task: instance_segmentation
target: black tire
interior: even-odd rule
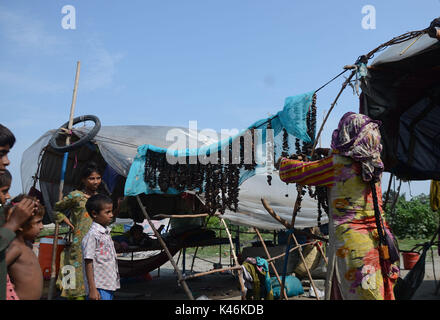
[[[49,144],[55,151],[63,153],[71,151],[76,149],[84,145],[95,137],[99,131],[101,127],[101,123],[98,117],[93,115],[83,115],[73,119],[73,125],[77,124],[81,122],[89,121],[93,121],[95,123],[94,127],[90,130],[88,134],[81,138],[77,141],[69,145],[62,146],[58,146],[56,142],[57,138],[62,131],[62,129],[67,129],[68,125],[68,122],[62,125],[54,134],[50,139]]]

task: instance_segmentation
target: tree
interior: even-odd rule
[[[385,217],[395,235],[400,239],[407,238],[430,238],[437,231],[439,219],[438,213],[431,210],[429,196],[423,194],[413,197],[409,202],[405,198],[404,194],[398,197],[394,210],[391,212],[393,200],[389,200],[385,208]],[[398,194],[393,193],[389,198],[394,200]]]

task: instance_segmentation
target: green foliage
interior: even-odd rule
[[[409,238],[430,238],[434,234],[438,227],[439,217],[439,213],[431,211],[429,196],[422,194],[413,198],[409,201],[406,200],[404,195],[399,196],[395,205],[393,212],[391,212],[392,208],[392,205],[396,195],[392,193],[385,209],[385,216],[387,221],[391,227],[396,237],[400,239]]]

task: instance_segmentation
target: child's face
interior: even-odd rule
[[[102,178],[100,174],[96,172],[92,172],[88,177],[83,179],[82,181],[86,189],[93,191],[96,191],[101,183],[101,178]]]
[[[10,146],[8,145],[2,145],[4,146],[0,146],[0,174],[4,174],[7,166],[11,163],[10,162],[8,158],[8,154],[10,150]]]
[[[11,198],[9,192],[10,185],[8,185],[6,186],[0,187],[0,204],[4,205],[5,204],[7,200]]]
[[[43,217],[39,216],[34,216],[27,225],[23,227],[22,235],[25,240],[31,241],[35,240],[35,239],[43,229]]]
[[[101,225],[106,227],[107,226],[112,222],[113,218],[113,204],[111,203],[104,203],[101,208],[101,209],[97,214],[95,213],[92,215],[95,222],[101,224]]]

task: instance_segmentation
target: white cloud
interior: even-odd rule
[[[111,85],[113,83],[116,72],[116,65],[123,57],[123,55],[119,53],[110,53],[99,41],[89,40],[88,43],[90,55],[86,57],[85,61],[81,63],[81,68],[83,76],[81,82],[81,87],[87,91],[91,91]]]
[[[21,92],[32,92],[41,94],[54,93],[61,93],[69,91],[66,87],[59,83],[57,83],[46,81],[40,77],[36,77],[28,74],[21,74],[17,72],[6,71],[0,70],[0,85],[6,87],[19,88]]]
[[[21,15],[8,10],[4,7],[0,7],[0,34],[8,41],[12,42],[15,46],[16,49],[38,49],[38,51],[46,53],[55,53],[57,48],[64,43],[64,40],[55,36],[47,31],[44,24],[40,21],[33,18],[31,14],[26,15]]]

